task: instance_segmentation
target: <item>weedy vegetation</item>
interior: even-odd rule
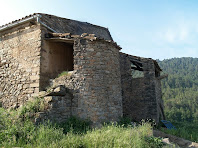
[[[196,123],[182,122],[173,122],[173,125],[175,125],[177,129],[170,129],[160,128],[160,130],[168,134],[175,135],[175,136],[183,138],[191,141],[198,142],[198,125]]]
[[[113,123],[105,124],[100,128],[90,128],[91,123],[88,121],[79,119],[75,117],[69,118],[65,123],[57,124],[47,121],[36,126],[31,120],[30,114],[32,114],[43,109],[42,100],[38,98],[33,102],[29,103],[22,107],[17,110],[13,110],[9,111],[2,108],[0,108],[0,147],[22,147],[27,148],[31,147],[46,148],[62,147],[69,148],[73,147],[76,148],[81,148],[104,147],[125,147],[148,148],[153,148],[151,147],[159,148],[163,146],[161,139],[152,136],[152,128],[151,124],[144,122],[136,126],[132,126],[129,119],[123,119],[117,123]]]
[[[68,76],[69,74],[69,72],[68,71],[64,71],[62,72],[57,76],[59,77],[64,76]]]

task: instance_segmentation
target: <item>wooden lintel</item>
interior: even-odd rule
[[[132,63],[132,61],[135,62],[142,64],[144,62],[139,61],[141,60],[134,59],[130,57],[129,59]]]
[[[131,67],[131,69],[141,71],[143,71],[143,69],[139,67]]]
[[[131,61],[131,64],[132,62],[135,66],[140,67],[144,66],[141,64],[143,63],[139,63],[137,62]]]
[[[44,39],[49,41],[56,42],[63,42],[73,44],[74,42],[74,40],[73,39],[61,38],[46,38]]]

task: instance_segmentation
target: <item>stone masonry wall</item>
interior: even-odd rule
[[[73,96],[67,88],[66,89],[64,85],[56,85],[56,86],[51,88],[47,91],[43,91],[39,93],[41,95],[39,96],[43,98],[43,104],[42,104],[43,106],[41,110],[34,115],[35,119],[35,123],[39,123],[43,121],[49,120],[53,122],[57,122],[61,123],[66,121],[68,118],[72,116],[72,105],[73,107],[72,100]]]
[[[126,54],[120,53],[121,78],[122,86],[123,106],[123,114],[124,116],[128,116],[137,121],[139,121],[142,119],[154,119],[157,123],[159,120],[159,113],[157,100],[161,100],[160,91],[160,90],[156,88],[161,85],[159,80],[158,86],[157,84],[156,86],[155,68],[153,60],[151,59],[140,58],[131,56]],[[135,60],[139,60],[142,64],[143,69],[144,77],[140,78],[132,78],[132,73],[131,64],[130,60],[131,58]]]
[[[141,58],[119,53],[119,47],[112,41],[105,41],[104,39],[112,40],[111,36],[107,29],[91,25],[98,38],[92,34],[86,37],[83,30],[87,30],[90,34],[90,24],[85,23],[83,28],[80,22],[74,22],[67,26],[59,25],[70,21],[60,18],[58,29],[70,30],[72,25],[77,26],[77,32],[78,36],[68,38],[73,41],[62,43],[59,39],[59,43],[52,43],[47,41],[45,36],[50,30],[34,22],[30,22],[19,25],[0,33],[0,103],[6,108],[12,107],[15,108],[22,105],[31,97],[33,97],[40,93],[41,90],[46,90],[50,83],[50,79],[54,79],[51,84],[53,88],[64,85],[64,88],[69,91],[62,95],[53,95],[45,97],[46,107],[46,112],[40,113],[38,119],[47,118],[61,121],[65,121],[69,116],[73,115],[85,119],[90,119],[94,125],[98,125],[103,122],[108,121],[116,121],[123,116],[128,116],[136,120],[146,119],[150,118],[158,122],[160,117],[164,118],[163,111],[163,103],[161,99],[161,86],[160,81],[155,74],[156,66],[152,59]],[[130,58],[139,61],[142,65],[144,74],[144,78],[132,78],[131,67],[131,63]],[[66,70],[72,71],[66,77],[56,78],[59,72]],[[48,23],[53,22],[59,19],[54,20],[54,16],[42,15],[43,18],[47,17]],[[51,27],[54,27],[58,24],[54,23]],[[71,33],[69,30],[65,33]]]
[[[28,98],[33,93],[39,92],[39,84],[40,62],[40,52],[41,40],[40,35],[41,37],[40,25],[34,25],[30,23],[26,23],[26,24],[10,29],[5,32],[1,32],[0,43],[0,100],[2,103],[3,107],[16,107],[22,105]]]
[[[78,109],[77,113],[79,117],[92,120],[91,121],[95,124],[106,121],[115,121],[119,119],[122,115],[122,106],[121,85],[120,78],[119,51],[118,47],[110,43],[103,40],[90,41],[83,39],[76,39],[74,45],[74,70],[76,70],[76,75],[82,83],[80,84],[79,88],[79,92],[76,93],[76,97],[78,98]]]
[[[76,70],[72,72],[70,72],[67,74],[57,78],[52,81],[52,83],[51,87],[54,88],[54,87],[62,85],[63,86],[67,89],[67,93],[68,91],[70,95],[70,111],[67,113],[70,114],[72,116],[78,116],[78,112],[77,114],[78,108],[78,100],[80,99],[78,94],[79,92],[79,90],[83,83],[83,80],[82,82],[80,76],[77,72],[76,74]],[[65,114],[59,119],[63,118],[67,118],[68,116],[65,117]],[[68,111],[68,105],[66,110],[66,107],[64,112]]]
[[[75,39],[74,44],[74,71],[53,80],[52,83],[52,87],[55,87],[59,85],[64,85],[73,95],[71,99],[71,115],[81,117],[79,118],[88,119],[92,121],[95,126],[106,121],[116,121],[123,115],[122,108],[121,83],[120,78],[119,53],[119,48],[111,43],[107,42],[103,40],[89,41],[90,40],[79,38],[81,39]]]

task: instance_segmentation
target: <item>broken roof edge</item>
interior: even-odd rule
[[[113,39],[108,28],[107,28],[93,24],[87,22],[83,22],[76,20],[74,20],[66,18],[61,17],[54,15],[47,14],[43,13],[35,13],[31,14],[21,18],[22,19],[18,19],[8,23],[0,26],[0,32],[3,31],[7,30],[8,29],[23,23],[30,21],[34,19],[41,24],[49,29],[49,27],[51,31],[56,32],[56,31],[48,26],[42,22],[41,21],[39,22],[39,21],[42,16],[43,15],[51,17],[49,16],[51,16],[67,20],[76,21],[76,22],[85,23],[90,25],[93,26],[106,30],[111,38],[113,41]]]
[[[136,59],[137,60],[142,60],[143,59],[148,60],[152,60],[155,66],[155,69],[156,67],[159,71],[163,71],[162,70],[159,65],[157,61],[151,58],[146,58],[132,55],[126,53],[120,52],[120,54],[124,55],[129,56]]]
[[[122,52],[120,52],[121,54],[135,58],[141,60],[141,59],[154,60],[152,58],[148,58],[137,56],[132,55]]]
[[[108,43],[110,43],[114,46],[119,50],[123,49],[117,44],[117,43],[112,40],[106,40],[103,38],[96,37],[95,34],[92,34],[84,33],[80,35],[74,35],[70,33],[53,33],[49,32],[45,34],[45,40],[52,41],[64,42],[71,43],[75,41],[73,40],[80,39],[85,39],[91,41],[104,41]]]
[[[52,17],[57,18],[59,18],[63,20],[72,21],[79,23],[80,23],[92,26],[93,27],[97,27],[95,28],[102,29],[104,32],[105,30],[108,35],[110,40],[111,39],[113,42],[113,39],[110,32],[108,28],[101,26],[97,25],[87,22],[80,21],[66,18],[57,16],[55,15],[48,14],[42,13],[36,13],[42,16],[41,18],[42,21],[42,17],[44,18],[45,17],[49,17],[51,20]],[[58,33],[57,31],[56,33]],[[59,33],[61,33],[60,31]]]
[[[81,22],[82,23],[86,23],[90,25],[98,27],[103,29],[107,29],[108,31],[108,28],[101,26],[89,23],[90,22],[84,22],[76,20],[66,18],[54,15],[43,13],[35,13],[33,14],[45,15],[51,17],[49,16],[57,17],[63,19],[74,21]]]

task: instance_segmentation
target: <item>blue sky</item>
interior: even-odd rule
[[[176,57],[198,57],[198,0],[0,0],[0,25],[7,23],[33,13],[37,12],[50,14],[72,19],[86,22],[107,27],[110,31],[113,38],[122,48],[122,52],[143,57],[148,57],[156,59],[164,59]]]

